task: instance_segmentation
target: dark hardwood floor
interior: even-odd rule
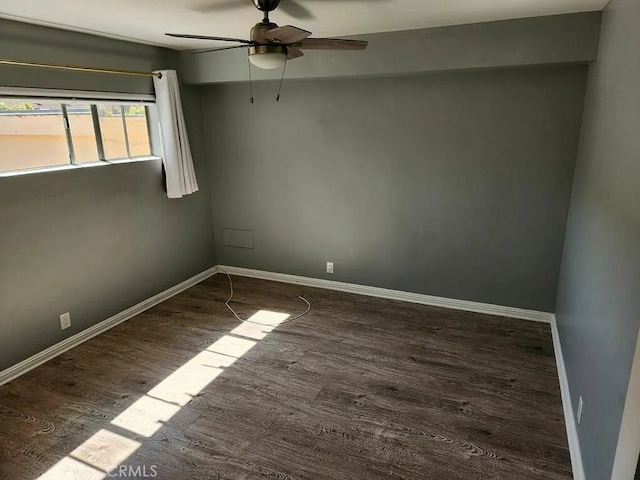
[[[165,480],[278,478],[283,479],[508,479],[571,479],[571,469],[550,331],[547,324],[455,311],[234,276],[234,305],[239,314],[270,325],[281,318],[269,312],[301,313],[307,306],[295,296],[302,294],[313,304],[307,316],[274,328],[238,322],[223,305],[229,293],[226,276],[218,275],[64,354],[0,388],[0,479],[28,479],[156,478]]]

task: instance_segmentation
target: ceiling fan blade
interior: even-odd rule
[[[188,52],[191,54],[199,54],[212,52],[228,50],[242,48],[248,48],[248,45],[234,45],[236,46],[224,47],[220,48],[208,49],[195,50]]]
[[[293,60],[300,57],[304,56],[304,53],[299,48],[295,47],[287,47],[287,60]]]
[[[307,38],[295,44],[295,46],[302,49],[319,50],[366,50],[368,43],[367,41],[361,41],[341,39],[315,38]]]
[[[236,42],[245,44],[249,45],[253,45],[255,43],[249,40],[232,38],[223,37],[219,37],[200,35],[183,34],[165,33],[166,37],[167,36],[178,38],[195,39],[205,40],[220,41]]]
[[[269,41],[275,41],[284,44],[289,44],[298,43],[310,36],[311,32],[289,25],[281,27],[277,27],[270,30],[265,34],[265,38]]]
[[[294,0],[283,0],[279,6],[280,10],[293,18],[298,19],[307,20],[316,19],[312,12],[305,7],[300,3]]]

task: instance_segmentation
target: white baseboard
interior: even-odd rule
[[[572,466],[573,476],[574,480],[585,480],[585,476],[582,459],[577,430],[577,426],[571,399],[568,380],[561,345],[556,319],[554,314],[551,324],[552,337],[562,400],[562,402],[567,436]]]
[[[340,282],[322,279],[256,270],[230,266],[218,265],[218,271],[235,275],[307,286],[389,299],[466,311],[548,323],[552,323],[554,317],[552,313],[524,309],[434,296]]]
[[[7,383],[76,346],[124,322],[158,304],[170,298],[200,282],[214,275],[219,271],[215,266],[191,278],[117,314],[50,347],[15,365],[0,372],[0,385]]]

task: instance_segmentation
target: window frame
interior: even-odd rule
[[[67,144],[69,159],[68,164],[39,167],[29,167],[4,171],[0,171],[0,178],[4,177],[36,173],[83,168],[161,159],[160,154],[159,129],[154,95],[87,91],[80,91],[24,88],[0,87],[0,100],[4,99],[22,101],[40,101],[55,102],[61,104],[61,113]],[[98,159],[94,162],[76,163],[74,147],[67,106],[74,103],[86,104],[90,105],[95,137]],[[127,157],[107,159],[105,155],[104,144],[100,127],[100,120],[97,110],[97,106],[106,104],[119,105],[120,107]],[[124,106],[143,105],[144,109],[150,150],[150,155],[131,156],[131,149],[127,132],[126,118]]]

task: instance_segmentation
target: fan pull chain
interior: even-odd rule
[[[276,100],[278,103],[280,99],[280,95],[282,87],[284,77],[286,69],[288,59],[285,56],[285,61],[279,86]]]
[[[250,101],[253,105],[254,101],[252,83],[251,67],[251,63],[249,57],[249,53],[247,56],[248,67],[249,77]]]

